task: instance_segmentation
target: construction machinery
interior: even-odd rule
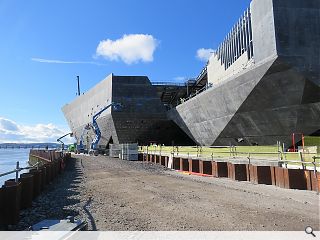
[[[67,149],[69,153],[70,152],[75,152],[76,148],[76,143],[72,143],[74,144],[70,144]]]
[[[86,131],[90,130],[91,127],[90,124],[87,124],[83,129],[81,135],[80,134],[80,139],[79,143],[76,147],[76,151],[78,154],[81,153],[86,153],[86,151],[84,147],[83,141],[83,137]]]
[[[97,155],[98,153],[99,148],[98,145],[99,141],[101,138],[101,132],[97,122],[97,120],[102,113],[111,107],[112,107],[116,110],[118,110],[122,107],[121,104],[112,102],[112,103],[108,105],[95,114],[92,119],[92,127],[94,131],[95,135],[91,143],[89,154],[93,155]]]
[[[72,131],[71,133],[68,133],[58,138],[57,141],[58,142],[61,144],[61,148],[62,152],[64,149],[64,145],[65,145],[63,141],[62,140],[63,138],[69,135],[70,135],[71,138],[73,135]]]

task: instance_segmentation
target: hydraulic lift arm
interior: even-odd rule
[[[111,103],[95,114],[92,119],[92,125],[95,135],[95,136],[91,144],[91,150],[95,151],[96,150],[98,149],[98,145],[99,141],[101,138],[101,132],[97,122],[98,117],[105,111],[109,108],[113,106],[113,107],[117,109],[118,108],[122,106],[118,103]]]
[[[60,139],[62,139],[67,136],[70,135],[72,138],[73,133],[68,133],[58,138],[57,141],[58,142],[61,144],[61,149],[64,150],[64,142]]]

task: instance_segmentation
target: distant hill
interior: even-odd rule
[[[56,143],[0,143],[0,148],[37,148],[35,149],[41,148],[45,148],[47,147],[51,149],[53,148],[57,148],[61,147],[61,145]],[[67,147],[67,144],[65,144],[65,147]]]

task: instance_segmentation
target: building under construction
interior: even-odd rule
[[[250,6],[239,19],[219,46],[197,78],[188,81],[184,84],[153,83],[145,76],[118,76],[110,75],[91,89],[62,108],[68,123],[78,142],[83,138],[88,148],[95,135],[94,130],[84,127],[90,125],[93,116],[111,102],[120,103],[121,109],[108,108],[97,120],[102,135],[99,144],[101,148],[106,148],[109,143],[129,143],[136,142],[143,144],[155,143],[169,145],[228,145],[233,144],[256,145],[269,145],[280,141],[290,147],[292,133],[302,133],[306,135],[320,135],[320,27],[320,0],[252,0]]]

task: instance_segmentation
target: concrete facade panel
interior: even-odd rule
[[[276,45],[275,26],[274,19],[273,4],[273,0],[253,0],[251,3],[252,25],[253,42],[254,54],[254,59],[256,63],[263,61],[266,59],[271,58],[277,56]]]
[[[260,80],[266,73],[275,60],[272,60],[256,67],[255,69],[248,71],[244,74],[228,80],[223,84],[212,88],[183,104],[178,106],[174,109],[168,111],[168,117],[174,121],[197,143],[201,145],[211,145],[215,143],[216,139],[234,116],[234,115]],[[198,115],[203,116],[201,119]]]

